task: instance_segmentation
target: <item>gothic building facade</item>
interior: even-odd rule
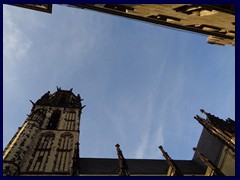
[[[51,95],[49,91],[41,97],[36,103],[32,102],[33,106],[30,114],[9,143],[5,149],[3,155],[3,174],[8,175],[71,175],[75,173],[74,167],[76,163],[72,159],[78,160],[78,147],[80,118],[82,109],[80,94],[76,96],[71,90],[62,90],[59,87],[56,92]]]
[[[197,148],[192,149],[196,152],[191,160],[173,160],[161,146],[158,146],[166,160],[136,159],[125,159],[119,144],[116,144],[117,155],[117,159],[101,158],[79,158],[79,138],[81,113],[84,107],[81,103],[82,99],[78,93],[77,97],[71,90],[63,90],[58,87],[56,92],[52,94],[48,91],[38,100],[35,103],[31,101],[33,105],[30,114],[16,133],[4,150],[3,155],[3,175],[6,176],[92,176],[130,176],[148,176],[152,175],[159,176],[197,176],[221,176],[226,175],[231,176],[235,175],[235,121],[230,119],[224,120],[202,110],[200,111],[206,115],[206,119],[196,115],[195,118],[203,127],[203,131],[198,143]]]

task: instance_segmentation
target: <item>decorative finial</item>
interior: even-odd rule
[[[118,148],[121,146],[118,144],[118,143],[114,146]]]

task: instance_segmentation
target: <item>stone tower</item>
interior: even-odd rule
[[[49,91],[34,103],[32,101],[33,106],[30,114],[11,140],[4,150],[3,155],[3,174],[12,176],[15,175],[19,176],[30,175],[78,175],[78,169],[77,165],[79,156],[78,147],[80,118],[82,110],[81,98],[79,94],[76,96],[72,91],[72,89],[68,90],[63,90],[57,87],[57,91],[51,95]]]

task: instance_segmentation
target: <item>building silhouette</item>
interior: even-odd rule
[[[235,4],[63,4],[66,6],[72,7],[80,9],[87,9],[101,12],[129,18],[147,22],[176,29],[208,35],[207,42],[211,44],[224,45],[235,45]],[[14,4],[18,6],[50,13],[52,12],[52,4]]]
[[[191,175],[221,176],[226,175],[231,176],[235,175],[235,121],[230,119],[224,120],[202,110],[200,111],[206,115],[206,119],[196,115],[195,118],[204,127],[200,138],[192,160],[173,160],[161,146],[159,147],[163,154],[165,160],[148,159],[125,159],[119,144],[115,144],[117,152],[115,159],[105,158],[83,158],[79,157],[79,138],[81,113],[84,107],[81,102],[82,100],[79,94],[75,95],[71,90],[63,90],[57,87],[57,91],[52,94],[48,91],[38,100],[35,103],[31,101],[33,106],[30,114],[15,134],[4,150],[3,155],[3,175],[8,176],[95,176],[103,175],[110,176],[122,176],[137,175],[148,176],[152,175],[161,176],[193,176]]]

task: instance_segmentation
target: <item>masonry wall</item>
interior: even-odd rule
[[[205,156],[215,164],[217,165],[220,159],[222,152],[224,146],[222,142],[218,140],[215,136],[211,135],[204,127],[200,137],[197,147],[198,150]],[[204,167],[206,167],[206,166],[199,158],[196,153],[195,153],[193,157],[193,160],[198,163]]]

